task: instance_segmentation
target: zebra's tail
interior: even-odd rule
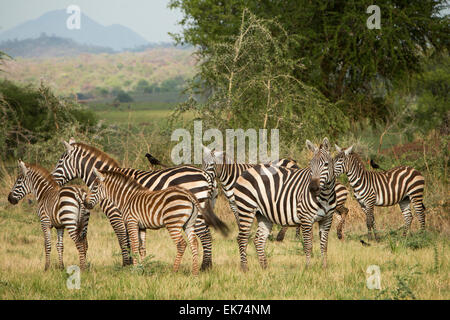
[[[211,203],[211,199],[209,198],[208,198],[205,203],[205,208],[200,208],[202,215],[205,219],[205,223],[209,226],[211,226],[218,230],[223,234],[221,235],[227,236],[229,231],[229,229],[226,224],[217,217],[213,210]]]

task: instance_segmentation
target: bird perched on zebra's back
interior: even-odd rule
[[[160,160],[159,160],[151,155],[152,154],[146,153],[145,156],[148,160],[151,166],[152,165],[158,165],[164,168],[166,168],[169,166],[165,166],[167,165],[161,163]]]

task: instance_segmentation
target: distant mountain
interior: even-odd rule
[[[74,56],[84,53],[89,53],[93,54],[102,53],[114,53],[115,51],[108,47],[104,47],[80,44],[71,39],[49,36],[44,33],[38,38],[19,40],[10,40],[0,43],[0,51],[2,51],[13,57],[34,58],[47,58],[51,57]]]
[[[64,10],[54,10],[46,13],[36,19],[25,22],[15,27],[0,33],[0,42],[17,39],[22,40],[32,38],[36,39],[40,37],[42,33],[53,36],[71,39],[81,44],[98,46],[103,47],[109,47],[117,51],[129,48],[148,45],[148,41],[135,32],[128,28],[118,24],[114,24],[110,26],[104,26],[96,22],[81,12],[81,18],[80,29],[67,29],[66,22],[70,15]]]

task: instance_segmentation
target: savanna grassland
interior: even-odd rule
[[[227,238],[213,230],[213,269],[193,278],[191,274],[191,253],[187,248],[179,273],[173,273],[172,268],[176,250],[166,230],[147,231],[147,258],[137,266],[123,267],[117,239],[105,215],[97,208],[92,212],[88,232],[89,247],[88,256],[89,268],[81,275],[81,289],[71,291],[65,286],[69,274],[57,268],[57,254],[54,245],[52,252],[52,268],[44,273],[44,256],[43,237],[36,211],[35,200],[30,204],[26,198],[16,207],[7,202],[7,195],[14,181],[16,170],[3,167],[0,203],[0,299],[7,299],[450,299],[449,260],[449,212],[445,208],[445,200],[441,198],[447,191],[441,187],[427,188],[425,198],[427,209],[427,230],[423,233],[419,232],[417,218],[413,222],[411,234],[405,238],[401,236],[403,219],[398,207],[375,208],[375,217],[381,236],[381,242],[371,242],[369,247],[361,245],[361,238],[367,242],[364,214],[354,198],[350,195],[347,205],[350,210],[345,229],[345,240],[338,240],[334,224],[329,236],[328,255],[328,268],[322,269],[317,227],[314,231],[314,242],[312,266],[306,270],[301,241],[295,238],[295,229],[289,230],[284,242],[268,241],[266,251],[270,265],[265,271],[259,266],[253,242],[248,245],[249,273],[244,273],[240,270],[237,240],[237,225],[224,197],[220,196],[214,212],[230,226],[230,233]],[[117,122],[115,113],[98,113],[101,119],[126,126],[137,118],[143,120],[143,115],[157,121],[164,111],[156,110],[123,111]],[[369,290],[366,285],[369,265],[379,265],[381,273],[381,290]],[[78,263],[78,256],[74,244],[66,232],[64,243],[65,267]],[[148,169],[145,161],[137,161],[143,151],[128,155],[111,153],[125,165]],[[142,145],[156,143],[157,137],[147,134]],[[303,150],[299,157],[306,166],[309,155]],[[127,145],[131,150],[140,136],[135,136],[133,142]],[[146,128],[156,126],[154,122],[140,125]],[[273,239],[280,227],[274,226]],[[53,232],[53,246],[56,242],[56,233]],[[57,153],[52,160],[56,163]],[[63,151],[62,143],[58,149]]]

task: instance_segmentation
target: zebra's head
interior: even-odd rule
[[[72,137],[69,142],[63,141],[64,146],[65,144],[66,151],[62,155],[58,161],[57,164],[52,173],[53,178],[59,185],[63,185],[77,177],[75,162],[75,155],[76,149],[74,145],[75,141]]]
[[[338,176],[349,171],[349,167],[348,165],[349,161],[349,156],[352,152],[353,148],[353,146],[351,146],[347,148],[340,148],[339,146],[335,145],[336,151],[339,153],[335,156],[334,161],[334,172],[336,176]]]
[[[335,175],[334,174],[333,159],[330,153],[330,145],[328,139],[324,137],[322,144],[318,147],[312,143],[308,139],[306,142],[307,146],[314,154],[314,155],[310,162],[311,175],[311,180],[309,186],[309,190],[312,194],[316,196],[320,194],[321,190],[328,189],[328,187],[334,180]]]
[[[233,160],[229,157],[222,151],[217,151],[213,149],[212,150],[204,146],[203,147],[203,168],[208,174],[214,178],[221,172],[223,164],[232,164]]]
[[[96,177],[94,181],[91,186],[89,194],[86,197],[84,201],[84,206],[89,210],[93,209],[97,203],[101,201],[106,198],[106,193],[104,185],[104,177],[94,166],[93,170],[93,174],[94,173]]]
[[[32,192],[30,185],[31,185],[28,178],[28,174],[29,170],[26,165],[23,161],[19,160],[18,163],[20,173],[17,178],[11,191],[8,196],[8,200],[11,204],[15,205],[28,194]]]

